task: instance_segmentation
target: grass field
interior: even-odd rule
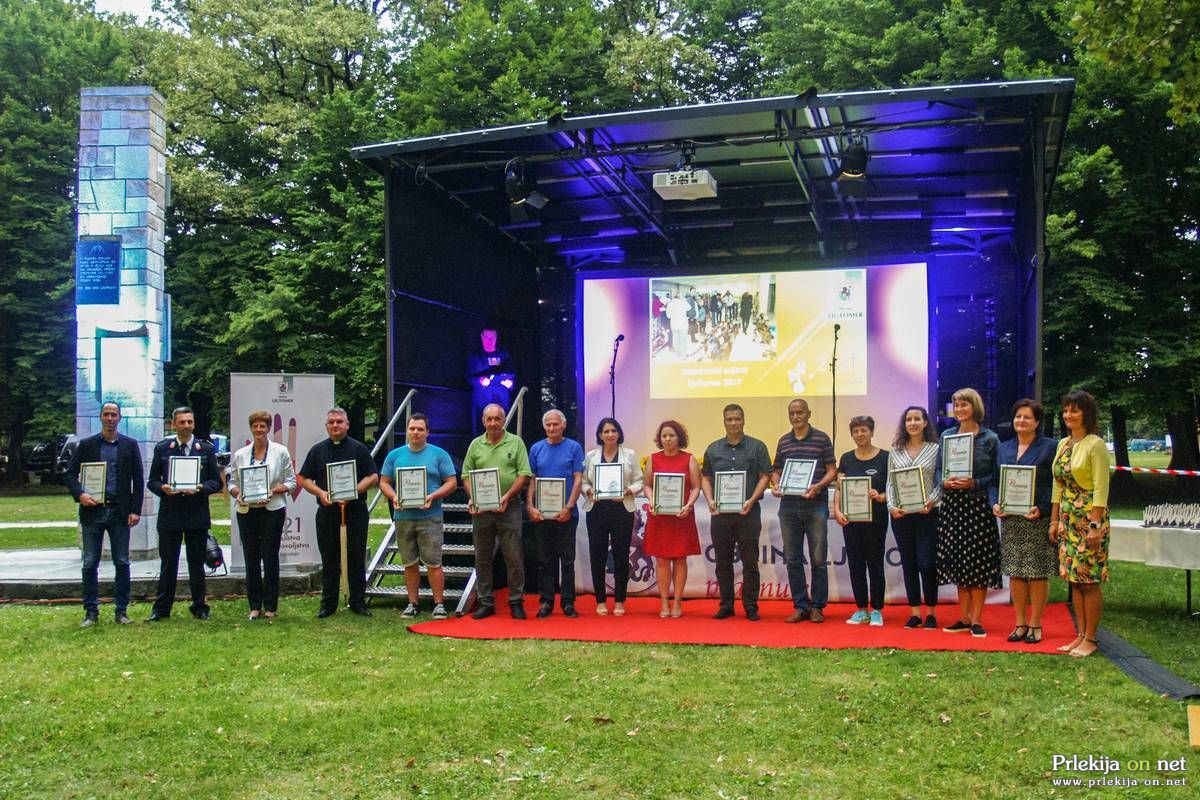
[[[406,634],[396,611],[380,608],[371,620],[342,614],[318,623],[313,598],[289,598],[276,625],[244,622],[244,602],[218,601],[208,624],[180,618],[158,626],[115,627],[107,607],[97,630],[79,630],[79,607],[0,606],[0,713],[0,797],[254,798],[401,797],[621,798],[1194,797],[1194,785],[1187,788],[1055,789],[1049,777],[1089,777],[1051,769],[1053,754],[1104,755],[1121,761],[1187,758],[1185,710],[1128,679],[1105,660],[1011,654],[918,653],[886,650],[834,651],[522,641],[468,642]],[[1200,681],[1200,648],[1196,625],[1183,619],[1181,592],[1167,571],[1120,565],[1110,589],[1107,623],[1189,676]],[[1122,777],[1193,779],[1196,772],[1152,772],[1121,772]],[[993,606],[988,612],[1000,629],[1009,609]]]

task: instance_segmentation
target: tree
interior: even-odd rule
[[[0,0],[0,143],[0,182],[6,202],[0,204],[0,377],[0,428],[7,433],[11,462],[9,483],[21,483],[21,445],[28,434],[47,435],[73,429],[75,338],[72,271],[75,229],[74,202],[80,87],[124,82],[129,70],[123,33],[109,22],[96,19],[85,6],[59,0]]]
[[[1200,3],[1196,0],[1133,0],[1115,3],[1096,0],[1077,0],[1075,17],[1071,21],[1080,41],[1090,53],[1106,61],[1109,65],[1129,68],[1144,80],[1166,79],[1172,86],[1170,114],[1175,123],[1183,124],[1188,116],[1200,112]]]
[[[384,281],[382,267],[382,194],[379,180],[350,157],[350,146],[385,136],[379,96],[373,88],[386,72],[390,52],[380,28],[381,5],[364,2],[305,2],[301,0],[270,0],[252,5],[231,0],[178,1],[166,6],[170,26],[147,31],[146,76],[166,94],[174,201],[168,225],[167,286],[175,298],[177,360],[168,371],[168,390],[182,396],[199,390],[213,397],[218,414],[225,413],[230,371],[317,371],[335,374],[339,401],[347,407],[357,436],[367,411],[382,412]]]

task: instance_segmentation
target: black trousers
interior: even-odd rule
[[[167,530],[159,529],[160,568],[159,578],[153,610],[161,616],[169,616],[176,596],[178,566],[181,544],[186,544],[186,559],[188,568],[191,599],[190,609],[193,613],[209,609],[205,601],[206,587],[205,554],[208,530]]]
[[[538,545],[539,565],[538,583],[540,602],[544,605],[553,605],[556,583],[560,586],[561,604],[564,609],[574,605],[576,595],[575,582],[576,532],[579,518],[573,516],[567,522],[545,521],[535,524]]]
[[[316,529],[318,546],[322,561],[322,592],[321,609],[332,612],[337,610],[341,576],[340,525],[340,512],[336,505],[331,508],[320,507],[316,516]],[[368,519],[365,504],[356,502],[347,505],[346,510],[349,605],[352,609],[365,607],[366,578],[365,574]]]
[[[735,548],[742,565],[742,603],[746,612],[757,611],[760,581],[758,545],[761,529],[760,509],[757,503],[746,517],[739,514],[719,514],[711,516],[710,531],[715,553],[716,565],[715,569],[720,595],[720,608],[732,609],[734,605],[734,568]]]
[[[286,516],[286,509],[269,510],[263,507],[251,507],[248,512],[238,514],[238,526],[243,547],[246,569],[246,584],[248,601],[250,610],[277,612],[279,587],[279,554],[282,532]]]
[[[870,607],[882,611],[885,601],[884,557],[887,523],[879,524],[864,522],[860,523],[852,522],[843,527],[844,540],[853,595],[856,605],[860,608]]]
[[[626,510],[622,502],[609,500],[598,500],[586,515],[591,574],[597,605],[604,603],[607,597],[606,570],[610,542],[613,559],[614,598],[616,602],[625,603],[630,569],[629,553],[631,545],[634,513]]]
[[[911,514],[892,520],[892,528],[899,551],[908,604],[915,607],[921,605],[923,596],[925,605],[932,607],[938,604],[938,589],[936,557],[938,513],[936,509],[927,514]]]

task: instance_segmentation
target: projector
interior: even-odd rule
[[[717,197],[717,182],[708,171],[701,169],[654,173],[653,178],[653,187],[657,194],[665,200],[692,200]]]

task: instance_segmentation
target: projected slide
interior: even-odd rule
[[[834,324],[842,326],[838,358],[838,392],[843,395],[864,394],[867,388],[867,269],[858,268],[816,271],[715,275],[650,280],[647,305],[651,398],[767,397],[804,394],[818,396],[832,393],[830,364]]]

